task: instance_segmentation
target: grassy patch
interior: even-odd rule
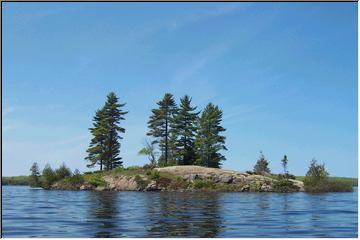
[[[103,176],[106,174],[103,172],[99,172],[95,173],[87,174],[83,176],[85,181],[95,186],[105,186],[105,181],[103,180]]]
[[[351,183],[333,180],[331,178],[330,180],[321,182],[313,185],[309,184],[305,184],[305,191],[308,192],[352,192],[353,190],[353,186]]]
[[[215,183],[211,181],[204,179],[195,179],[193,183],[194,184],[194,188],[197,189],[214,189],[215,187]]]
[[[353,186],[358,186],[358,179],[356,178],[340,177],[328,177],[330,182],[336,182],[347,183]],[[303,176],[296,176],[296,180],[304,181],[305,177]]]

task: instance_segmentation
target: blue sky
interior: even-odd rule
[[[275,172],[281,172],[280,159],[287,153],[289,160],[289,170],[296,175],[305,175],[312,157],[325,164],[331,175],[357,177],[357,3],[125,3],[3,3],[3,123],[3,176],[27,175],[32,162],[38,162],[42,169],[47,162],[56,168],[63,162],[73,169],[86,170],[84,156],[91,137],[88,128],[92,126],[92,118],[95,112],[104,102],[108,92],[115,91],[129,112],[123,125],[126,129],[121,150],[125,166],[146,164],[148,158],[136,155],[144,141],[150,111],[167,91],[173,93],[177,101],[185,94],[192,96],[194,105],[201,109],[210,101],[223,109],[227,151],[223,169],[251,170],[261,150],[270,162],[270,169]]]

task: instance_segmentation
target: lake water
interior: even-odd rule
[[[352,193],[337,193],[317,194],[295,193],[290,194],[272,193],[176,193],[154,192],[106,192],[84,191],[49,191],[21,186],[3,186],[2,196],[3,210],[3,237],[350,237],[356,238],[358,234],[358,210],[357,189]]]

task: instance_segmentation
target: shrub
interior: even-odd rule
[[[137,184],[141,190],[145,189],[149,183],[149,182],[143,179],[140,175],[136,175],[135,178],[135,180]]]
[[[112,170],[113,173],[120,173],[124,171],[125,170],[123,166],[119,166],[113,169]]]
[[[295,176],[291,174],[287,173],[285,174],[278,174],[277,177],[279,180],[284,179],[291,179],[295,180]]]
[[[142,168],[145,170],[151,170],[155,168],[155,165],[151,164],[145,164]]]
[[[247,174],[253,175],[255,173],[251,171],[246,171]]]
[[[308,171],[304,179],[304,185],[305,191],[310,192],[346,192],[353,191],[352,186],[351,184],[334,180],[330,180],[329,175],[329,174],[326,170],[324,164],[317,164],[317,162],[314,158],[311,163]]]
[[[139,166],[130,166],[125,169],[127,170],[131,170],[129,171],[134,170],[140,170],[143,168]]]
[[[105,184],[105,182],[102,177],[104,175],[101,173],[92,173],[94,174],[90,174],[84,175],[85,182],[86,181],[95,186],[104,186]]]
[[[329,180],[316,184],[318,185],[305,186],[305,190],[308,192],[314,192],[312,193],[319,192],[352,192],[353,190],[352,185],[348,183],[338,181],[334,181]]]
[[[159,171],[155,170],[152,170],[150,173],[150,177],[151,179],[156,181],[156,180],[160,179],[160,175]]]
[[[195,179],[194,182],[194,187],[197,189],[202,189],[206,188],[207,189],[213,189],[215,187],[215,183],[214,183],[211,181],[204,179]]]
[[[294,184],[293,182],[286,179],[282,179],[277,181],[273,184],[273,187],[274,191],[279,192],[291,192],[298,191],[299,189],[299,187],[295,185]]]

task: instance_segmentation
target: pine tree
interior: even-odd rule
[[[191,98],[187,95],[186,95],[180,99],[180,105],[177,116],[174,120],[174,124],[172,129],[172,133],[177,135],[175,142],[179,157],[179,164],[184,165],[190,165],[194,163],[195,159],[195,148],[194,144],[197,127],[196,129],[196,123],[199,112],[194,112],[196,109],[196,107],[191,107]]]
[[[260,156],[256,163],[254,167],[254,171],[257,175],[258,174],[270,173],[270,170],[268,166],[269,162],[266,159],[263,153],[261,152],[260,151]]]
[[[31,173],[30,178],[30,186],[33,187],[39,187],[41,185],[40,182],[40,173],[38,165],[36,162],[34,162],[30,169]]]
[[[63,179],[67,177],[71,176],[71,174],[72,174],[70,169],[64,164],[66,163],[62,163],[62,164],[59,168],[55,170],[55,173],[57,177],[57,179]]]
[[[159,159],[159,165],[164,166],[168,165],[170,157],[169,158],[170,148],[170,130],[174,120],[177,111],[177,107],[172,94],[166,93],[161,101],[157,102],[158,108],[156,109],[152,109],[152,114],[148,123],[148,128],[150,129],[147,135],[155,137],[155,139],[152,143],[159,145],[161,151],[161,155]]]
[[[284,155],[284,158],[281,160],[284,171],[284,175],[287,180],[288,177],[288,173],[287,169],[288,161],[287,155]]]
[[[120,150],[121,146],[119,140],[124,139],[118,134],[125,133],[125,129],[119,126],[120,122],[126,118],[122,117],[128,113],[120,109],[126,105],[125,103],[121,104],[118,103],[118,97],[112,91],[107,97],[107,101],[104,107],[105,113],[105,124],[106,122],[105,129],[107,130],[107,134],[105,140],[105,154],[106,158],[105,163],[105,169],[110,170],[118,166],[122,166],[121,156],[119,158]]]
[[[100,108],[102,109],[97,110],[95,115],[93,119],[93,128],[89,128],[90,131],[93,136],[91,140],[89,148],[87,150],[88,155],[85,159],[91,162],[86,166],[88,167],[92,167],[96,164],[100,164],[100,169],[102,172],[103,168],[103,165],[106,159],[105,158],[104,150],[105,148],[105,141],[107,134],[107,132],[105,120],[105,107]]]
[[[46,164],[42,172],[43,182],[42,180],[42,185],[45,189],[50,187],[57,179],[55,172],[53,170],[49,164]]]
[[[110,170],[118,166],[122,165],[121,157],[119,157],[120,151],[120,145],[119,140],[123,139],[119,134],[125,132],[124,128],[120,126],[120,121],[125,120],[124,116],[128,113],[120,109],[126,105],[118,103],[118,97],[112,92],[108,94],[106,103],[102,108],[97,111],[93,120],[93,128],[89,128],[89,129],[93,136],[89,147],[87,151],[88,155],[85,159],[91,162],[86,166],[91,167],[96,164],[100,164],[100,170]]]
[[[214,104],[209,103],[205,108],[200,117],[198,121],[198,131],[195,142],[196,147],[197,159],[196,163],[203,166],[219,168],[222,161],[227,159],[219,152],[222,150],[228,150],[225,146],[225,136],[219,135],[226,130],[220,125],[222,120],[222,111],[218,107],[213,105]]]

